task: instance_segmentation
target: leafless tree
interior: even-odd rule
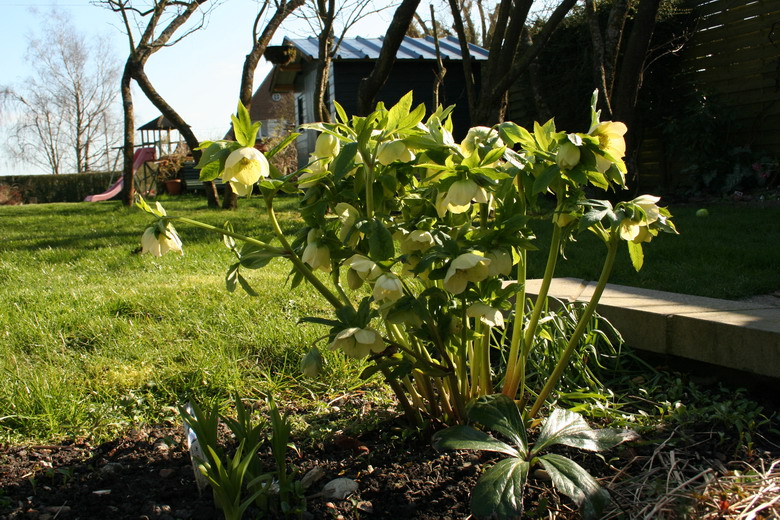
[[[306,0],[276,0],[276,11],[266,20],[267,12],[271,4],[270,0],[264,1],[255,18],[252,35],[253,46],[246,56],[243,66],[239,94],[239,98],[246,108],[250,108],[253,92],[253,80],[255,71],[260,59],[268,46],[274,34],[284,20],[297,9],[303,5]],[[237,197],[230,186],[226,183],[223,201],[223,209],[237,209]],[[260,27],[264,27],[261,32]]]
[[[156,90],[144,69],[149,57],[163,48],[173,46],[184,38],[203,27],[210,9],[218,3],[207,0],[98,0],[99,4],[115,12],[119,16],[129,44],[129,52],[122,75],[120,86],[124,116],[123,177],[124,181],[122,199],[125,205],[132,206],[134,199],[133,159],[134,147],[134,115],[131,84],[134,80],[152,104],[170,121],[183,137],[197,161],[199,141],[187,123],[176,111]],[[218,206],[216,187],[209,182],[205,187],[210,207]]]
[[[327,106],[326,97],[330,66],[334,57],[337,53],[341,43],[347,32],[360,20],[394,6],[392,3],[372,0],[309,0],[296,16],[308,25],[310,32],[318,36],[319,44],[319,57],[315,82],[314,105],[314,120],[319,121],[330,121],[330,113]]]
[[[74,30],[68,16],[63,11],[53,10],[42,28],[42,36],[30,38],[27,56],[34,74],[18,87],[4,87],[4,96],[17,110],[11,134],[11,155],[18,159],[48,168],[55,174],[67,168],[80,173],[108,166],[110,149],[117,141],[116,124],[112,111],[117,99],[116,83],[119,73],[118,64],[112,61],[107,41],[102,38],[88,39]]]

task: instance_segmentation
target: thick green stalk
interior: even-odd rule
[[[186,223],[186,224],[212,231],[261,247],[268,251],[283,255],[287,253],[287,251],[283,249],[274,247],[262,241],[222,228],[214,226],[198,221],[183,217],[171,216],[165,216],[160,220],[167,221],[176,221]]]
[[[267,211],[273,230],[286,252],[287,256],[301,275],[316,289],[337,309],[342,307],[345,304],[326,286],[322,282],[302,260],[295,253],[283,233],[273,210],[272,200],[266,198]]]
[[[513,400],[517,393],[517,387],[511,384],[515,380],[517,367],[520,355],[520,346],[522,337],[525,309],[526,282],[527,278],[526,250],[520,250],[521,263],[518,267],[517,282],[521,285],[521,289],[515,297],[515,310],[512,328],[512,335],[502,393]]]
[[[529,322],[524,334],[522,352],[519,354],[517,366],[509,385],[509,391],[514,392],[511,397],[515,396],[519,390],[520,393],[519,400],[522,400],[525,389],[525,373],[526,363],[534,338],[539,319],[546,300],[554,273],[559,253],[560,245],[562,234],[562,230],[559,226],[554,224],[549,252],[546,266],[542,282],[533,309]]]
[[[549,395],[554,389],[562,376],[574,349],[578,344],[587,327],[600,299],[611,273],[619,243],[619,239],[612,237],[608,245],[608,253],[602,271],[591,299],[583,312],[573,333],[553,372],[548,379],[547,382],[535,401],[528,418],[533,419],[537,414]]]

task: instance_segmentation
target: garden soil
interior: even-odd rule
[[[199,495],[181,426],[168,425],[134,430],[113,441],[98,445],[77,441],[54,445],[0,446],[0,520],[23,519],[51,520],[60,519],[206,520],[223,518],[221,512],[215,509],[209,489]],[[414,436],[398,437],[387,432],[397,432],[401,422],[386,423],[363,435],[334,434],[321,443],[291,451],[289,461],[302,475],[315,468],[323,476],[307,490],[308,502],[304,519],[407,519],[442,520],[469,519],[469,496],[480,473],[497,459],[469,452],[437,452]],[[765,440],[735,461],[723,454],[712,433],[674,431],[616,448],[604,457],[588,456],[572,451],[565,453],[587,467],[612,493],[616,503],[609,518],[645,518],[631,513],[663,504],[664,496],[658,494],[659,481],[669,486],[676,471],[683,482],[696,475],[730,475],[736,468],[767,467],[780,456],[777,444]],[[744,518],[728,514],[731,504],[719,490],[714,497],[702,492],[705,482],[692,479],[685,488],[675,489],[668,508],[654,513],[651,518]],[[529,483],[525,501],[526,518],[579,518],[574,505],[554,494],[543,475],[535,474]],[[342,476],[356,481],[359,490],[345,500],[327,500],[319,493],[326,482]],[[780,503],[755,518],[780,518]],[[777,489],[780,482],[780,471],[768,481]],[[696,514],[678,514],[682,503]],[[261,452],[261,457],[272,467],[271,454]],[[738,486],[730,492],[744,496],[746,491]]]

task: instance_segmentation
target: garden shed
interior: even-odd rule
[[[275,65],[270,76],[269,95],[294,93],[296,124],[313,123],[316,68],[319,57],[318,38],[311,37],[303,39],[285,39],[282,46],[270,47],[264,56]],[[387,80],[376,99],[389,106],[395,103],[408,91],[413,91],[415,103],[424,102],[429,112],[433,109],[433,87],[437,69],[435,41],[433,37],[415,38],[406,36],[396,54],[396,61]],[[362,78],[367,77],[372,70],[382,48],[383,38],[368,38],[356,37],[341,39],[331,66],[327,99],[331,113],[335,113],[332,99],[342,105],[348,114],[356,114],[358,107],[357,88]],[[456,37],[447,37],[439,39],[440,53],[447,72],[440,90],[440,102],[444,105],[456,105],[453,120],[456,137],[463,137],[470,126],[460,44]],[[488,59],[488,50],[469,43],[470,54],[475,80],[479,81],[480,63]],[[298,140],[298,160],[304,160],[313,151],[315,135],[311,132]]]
[[[161,115],[154,119],[137,128],[141,135],[140,147],[154,147],[157,153],[157,157],[173,154],[179,144],[183,143],[178,131],[172,123],[164,116]]]

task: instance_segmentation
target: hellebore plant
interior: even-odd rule
[[[275,237],[270,243],[237,233],[230,227],[217,228],[140,204],[157,218],[156,230],[169,230],[163,236],[178,241],[170,222],[181,222],[220,232],[237,258],[226,278],[231,291],[238,285],[254,295],[244,270],[261,268],[278,256],[291,262],[291,286],[309,282],[334,308],[335,318],[311,318],[306,321],[328,326],[327,347],[349,356],[372,360],[363,377],[380,373],[393,390],[407,415],[421,427],[431,420],[449,425],[467,423],[467,402],[498,391],[521,404],[526,422],[533,419],[552,395],[574,352],[581,348],[621,242],[626,241],[634,267],[642,266],[642,247],[661,231],[676,233],[667,210],[657,206],[658,199],[647,195],[617,204],[585,197],[585,188],[624,189],[625,124],[600,120],[592,98],[591,127],[587,133],[558,132],[552,120],[529,131],[509,121],[491,128],[475,127],[460,144],[452,138],[451,107],[438,109],[426,119],[424,105],[413,107],[410,93],[388,110],[381,102],[369,116],[349,118],[337,103],[338,122],[305,125],[305,129],[321,132],[307,167],[285,176],[252,152],[257,130],[242,105],[232,120],[236,140],[202,143],[201,180],[220,178],[247,194],[258,184]],[[539,322],[562,247],[576,232],[593,231],[606,245],[605,261],[592,299],[582,313],[558,361],[542,388],[527,388],[526,364],[539,338]],[[546,220],[553,230],[544,277],[535,303],[526,303],[526,254],[538,248],[529,226],[533,218]],[[304,224],[293,238],[285,235],[278,224],[273,201],[280,192],[301,194],[299,208]],[[301,364],[307,375],[315,374],[323,364],[316,345]],[[299,135],[294,134],[264,155],[270,158]]]

